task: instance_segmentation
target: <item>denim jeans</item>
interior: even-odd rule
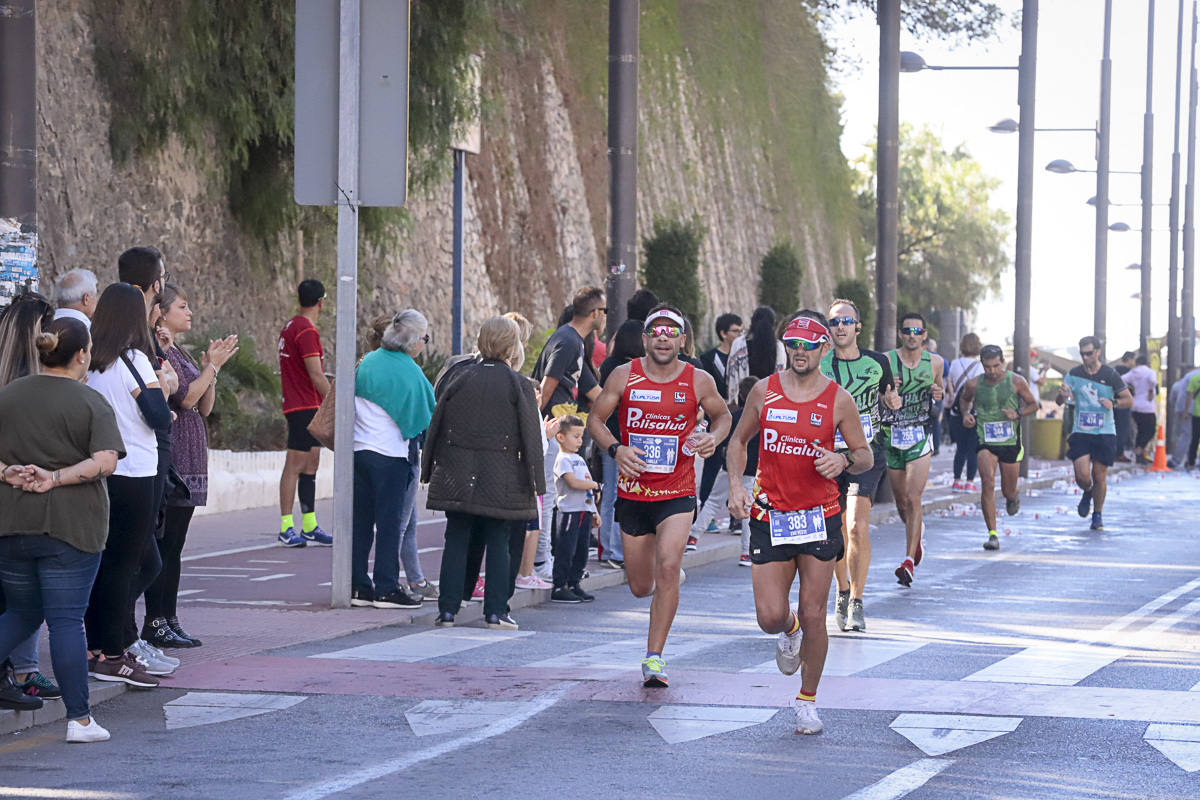
[[[391,457],[367,450],[359,450],[354,453],[353,531],[352,554],[352,588],[362,590],[373,588],[376,597],[394,591],[399,585],[399,552],[401,531],[408,521],[402,514],[413,472],[407,458]],[[368,560],[373,543],[375,547],[374,582],[368,572]]]
[[[419,465],[412,465],[410,483],[404,499],[407,514],[402,510],[401,517],[407,519],[400,541],[400,556],[407,584],[423,583],[424,577],[420,563],[417,536],[418,508],[416,503],[419,485]]]
[[[555,483],[554,466],[559,450],[556,438],[550,438],[548,448],[545,454],[544,469],[546,492],[543,497],[541,512],[541,528],[535,558],[535,563],[540,564],[549,561],[552,569],[553,556],[551,541],[554,513],[557,503],[557,496]]]
[[[7,656],[11,663],[15,673],[25,673],[38,670],[39,659],[38,648],[39,631],[36,631],[26,639],[17,644]],[[0,656],[1,662],[4,656]]]
[[[605,558],[624,562],[622,539],[619,527],[615,521],[615,503],[617,492],[616,486],[618,471],[616,461],[604,452],[602,456],[603,472],[603,488],[600,511],[601,523],[599,538]]]
[[[43,620],[47,622],[54,674],[61,688],[68,718],[73,720],[85,718],[90,715],[87,667],[88,656],[82,621],[101,559],[100,553],[86,553],[51,536],[22,534],[0,537],[0,581],[7,601],[7,610],[0,618],[0,652],[8,652],[37,631]]]

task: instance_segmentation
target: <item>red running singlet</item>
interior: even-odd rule
[[[817,444],[832,451],[835,428],[834,405],[839,385],[831,381],[814,400],[798,403],[789,399],[784,392],[780,373],[769,377],[760,415],[760,432],[758,466],[753,491],[751,514],[755,519],[767,521],[770,510],[795,511],[823,507],[826,518],[840,512],[837,481],[822,477],[815,469],[815,460],[821,455],[812,445]]]
[[[684,454],[683,444],[697,424],[699,405],[694,382],[695,367],[687,363],[676,380],[664,383],[655,382],[645,374],[643,357],[633,360],[618,409],[622,445],[641,448],[647,467],[636,480],[618,474],[618,497],[631,500],[648,501],[666,500],[696,494],[693,456]]]

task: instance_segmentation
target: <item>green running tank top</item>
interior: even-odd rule
[[[1013,373],[1007,370],[1002,378],[995,386],[988,383],[984,375],[979,375],[974,402],[974,408],[978,441],[982,444],[1001,446],[1011,445],[1015,446],[1018,442],[1019,423],[1015,420],[1009,420],[1002,412],[1007,408],[1016,411],[1020,408],[1019,397],[1013,388]]]
[[[932,389],[934,382],[931,354],[923,350],[918,365],[911,369],[901,361],[898,350],[891,350],[888,354],[897,388],[897,392],[901,395],[902,405],[900,409],[889,414],[891,427],[924,427],[929,425],[933,406]]]
[[[868,444],[882,443],[880,393],[884,386],[886,362],[881,354],[861,347],[859,359],[845,360],[836,357],[832,349],[820,362],[821,372],[846,390],[855,401],[865,434],[869,429]],[[847,449],[839,433],[835,438],[835,449]]]

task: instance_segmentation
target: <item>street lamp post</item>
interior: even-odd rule
[[[1178,308],[1179,280],[1179,241],[1180,139],[1184,6],[1184,0],[1179,0],[1178,7],[1177,40],[1177,55],[1175,69],[1174,117],[1171,186],[1169,217],[1170,236],[1168,334],[1167,339],[1168,352],[1166,386],[1171,386],[1178,379],[1180,363],[1180,330]],[[1167,413],[1167,441],[1174,441],[1175,429],[1173,414]]]
[[[610,196],[609,245],[606,276],[607,332],[612,335],[625,319],[627,299],[633,294],[636,273],[637,117],[640,0],[609,0],[609,71],[608,151],[610,172]]]
[[[1196,61],[1197,27],[1197,2],[1193,0],[1190,52],[1189,105],[1189,118],[1187,140],[1187,179],[1184,193],[1183,238],[1183,271],[1181,284],[1180,307],[1182,342],[1182,362],[1194,366],[1195,346],[1195,322],[1193,314],[1194,286],[1194,187],[1196,167],[1196,126],[1198,81]]]
[[[1153,140],[1153,90],[1154,56],[1155,0],[1148,0],[1146,91],[1146,104],[1143,122],[1143,157],[1141,183],[1142,215],[1141,248],[1141,306],[1139,340],[1139,353],[1145,357],[1148,353],[1148,344],[1151,322],[1151,270],[1152,220]]]
[[[1014,371],[1032,382],[1030,369],[1031,240],[1033,193],[1033,167],[1035,124],[1035,100],[1038,0],[1024,0],[1022,12],[1022,47],[1019,64],[1018,86],[1019,126],[1016,230],[1015,235],[1015,300],[1013,345],[1014,351]],[[1021,419],[1022,441],[1031,441],[1031,420],[1027,417]],[[1022,459],[1019,474],[1025,478],[1028,474],[1028,459]]]
[[[1111,125],[1111,34],[1112,0],[1105,0],[1100,85],[1100,110],[1097,129],[1096,212],[1094,286],[1094,335],[1104,344],[1106,340],[1107,258],[1110,141]]]
[[[877,217],[876,268],[876,289],[877,315],[875,335],[876,350],[887,351],[894,346],[897,329],[898,209],[898,157],[899,117],[898,104],[899,74],[901,67],[899,45],[900,21],[900,0],[879,0],[877,12],[880,40],[876,172]]]

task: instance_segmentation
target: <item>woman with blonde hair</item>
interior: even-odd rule
[[[421,480],[429,482],[428,508],[446,511],[447,523],[441,569],[438,626],[452,626],[463,599],[469,544],[473,538],[485,542],[488,572],[494,577],[485,587],[484,614],[488,627],[516,629],[507,607],[511,586],[509,545],[516,523],[523,525],[537,513],[536,495],[545,492],[541,424],[532,386],[508,364],[519,346],[519,327],[512,319],[494,317],[483,323],[477,341],[480,360],[458,367],[445,376],[426,438]]]
[[[979,357],[982,345],[977,333],[969,332],[962,338],[959,348],[960,354],[948,366],[944,404],[948,411],[949,430],[956,447],[953,463],[954,480],[952,486],[953,490],[970,491],[977,489],[974,483],[977,471],[977,436],[974,429],[964,427],[958,408],[957,394],[967,382],[984,372]],[[966,481],[960,480],[965,467]]]

